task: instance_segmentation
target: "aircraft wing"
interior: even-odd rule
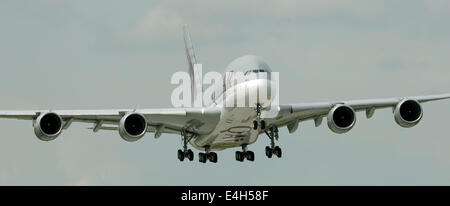
[[[118,126],[121,119],[125,114],[132,112],[143,115],[147,121],[147,132],[155,132],[156,139],[162,133],[171,133],[180,134],[182,130],[197,134],[201,134],[208,133],[214,129],[220,118],[220,110],[216,109],[196,108],[174,108],[172,109],[124,109],[102,110],[37,110],[15,111],[0,111],[0,118],[9,118],[25,120],[36,120],[40,114],[50,112],[58,114],[63,119],[63,129],[66,129],[74,122],[92,123],[93,127],[89,128],[95,132],[102,130],[118,130]]]
[[[449,94],[445,94],[422,96],[392,98],[370,99],[325,102],[307,103],[290,104],[275,106],[272,109],[262,113],[263,117],[265,120],[267,125],[275,125],[279,127],[287,126],[290,133],[292,133],[296,131],[299,122],[310,120],[314,120],[316,127],[320,125],[322,121],[336,105],[346,105],[352,108],[355,112],[364,111],[366,112],[366,117],[371,119],[376,109],[391,108],[395,109],[400,103],[406,100],[416,100],[419,104],[431,101],[441,100],[450,98],[450,92]],[[269,118],[264,117],[264,116],[268,116]]]

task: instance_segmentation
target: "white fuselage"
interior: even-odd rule
[[[202,150],[207,144],[211,150],[220,150],[233,147],[255,143],[261,130],[253,130],[253,122],[256,118],[256,114],[255,110],[256,102],[260,104],[264,107],[270,106],[276,95],[275,88],[277,85],[270,79],[265,78],[263,79],[255,79],[246,81],[233,85],[227,85],[227,89],[218,98],[212,97],[212,103],[209,107],[217,107],[222,110],[220,119],[216,127],[211,133],[199,136],[191,140],[190,143],[196,148]],[[243,59],[247,65],[252,62],[254,67],[258,67],[261,63],[262,60],[256,59],[252,56],[245,56],[238,59],[237,60]],[[260,91],[267,91],[271,94],[262,96]],[[264,68],[265,72],[270,72],[270,69]],[[239,67],[241,64],[236,66]],[[241,66],[241,71],[243,70]],[[215,89],[211,87],[210,89]]]

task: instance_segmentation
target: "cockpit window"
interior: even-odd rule
[[[260,73],[266,72],[268,72],[262,69],[256,69],[254,70],[250,70],[246,71],[244,75],[246,75],[250,73],[259,73],[262,72]]]
[[[259,68],[261,69],[259,69],[247,70],[244,74],[244,76],[249,77],[251,77],[247,80],[258,79],[266,79],[270,80],[271,78],[271,74],[268,70]]]

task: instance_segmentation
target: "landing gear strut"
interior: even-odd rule
[[[279,146],[275,146],[275,140],[278,140],[279,136],[278,135],[278,128],[276,127],[271,127],[269,131],[265,131],[266,135],[268,136],[271,141],[271,142],[270,146],[266,146],[265,151],[265,153],[268,158],[272,158],[273,155],[275,155],[279,158],[283,157],[282,156],[282,151],[280,147]]]
[[[249,161],[254,161],[255,157],[254,152],[252,151],[248,151],[247,149],[247,145],[246,144],[242,145],[242,151],[236,151],[236,160],[242,162],[243,162],[245,158]]]
[[[200,152],[199,155],[199,161],[203,163],[205,163],[209,160],[210,162],[217,163],[218,157],[217,158],[217,153],[213,152],[210,152],[210,146],[208,145],[206,146],[205,147],[205,153]]]
[[[187,145],[190,140],[194,137],[194,134],[192,134],[189,136],[187,132],[183,131],[181,133],[183,137],[182,136],[183,144],[183,150],[179,149],[177,155],[177,156],[180,161],[184,161],[185,157],[186,158],[191,161],[193,161],[194,157],[194,154],[192,150],[191,149],[187,149]]]
[[[256,113],[257,115],[256,120],[253,121],[253,129],[256,130],[257,130],[259,126],[262,129],[260,130],[265,130],[266,125],[265,121],[261,119],[261,115],[262,105],[258,103],[256,105]]]

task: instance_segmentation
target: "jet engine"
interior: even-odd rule
[[[396,123],[402,127],[407,128],[413,127],[419,123],[423,115],[423,111],[421,106],[419,102],[415,100],[409,99],[405,99],[398,103],[394,110],[394,115]]]
[[[34,130],[35,134],[40,140],[44,141],[48,141],[56,139],[58,137],[62,130],[63,122],[62,118],[57,114],[55,113],[50,112],[46,113],[43,113],[38,116],[34,123]]]
[[[122,138],[127,141],[131,142],[136,141],[143,137],[147,130],[147,122],[144,116],[138,113],[129,113],[127,114],[121,118],[119,125],[119,133]]]
[[[355,112],[352,107],[342,104],[340,104],[335,106],[329,111],[327,119],[328,125],[328,127],[334,132],[340,134],[345,133],[352,129],[356,121],[356,117]]]

